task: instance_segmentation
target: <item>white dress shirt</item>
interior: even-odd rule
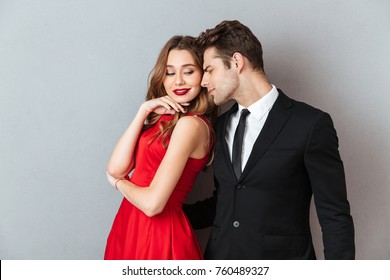
[[[242,169],[244,169],[251,152],[254,144],[263,127],[266,120],[268,116],[268,114],[277,98],[279,93],[274,85],[272,85],[272,90],[263,97],[251,105],[247,108],[250,112],[246,119],[246,123],[243,142],[242,155]],[[231,161],[232,159],[232,153],[234,134],[239,121],[240,116],[241,112],[244,107],[238,103],[238,108],[237,112],[231,115],[226,128],[226,132],[225,139],[228,145],[230,156]]]

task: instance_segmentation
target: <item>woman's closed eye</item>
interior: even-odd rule
[[[191,70],[183,72],[183,74],[188,75],[190,75],[194,73],[194,70]]]

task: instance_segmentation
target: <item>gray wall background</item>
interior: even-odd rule
[[[62,0],[0,0],[0,250],[0,259],[102,259],[107,235],[121,199],[120,195],[108,186],[105,176],[106,163],[114,145],[144,99],[148,75],[163,44],[174,34],[187,34],[195,36],[225,19],[237,19],[249,26],[262,42],[264,49],[265,69],[271,82],[296,99],[307,102],[332,114],[339,137],[341,155],[345,165],[349,197],[356,228],[357,259],[390,259],[390,125],[389,98],[390,64],[390,2],[386,0],[312,1],[301,0],[289,1],[244,0],[188,1]],[[201,175],[189,200],[193,201],[211,192],[211,171]],[[312,216],[313,232],[318,256],[322,258],[321,232],[314,212]],[[206,230],[197,233],[203,246],[208,234]]]

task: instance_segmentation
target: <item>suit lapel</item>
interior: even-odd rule
[[[291,114],[290,110],[287,109],[292,106],[291,100],[279,89],[279,95],[268,116],[263,128],[260,133],[254,144],[253,148],[246,165],[240,178],[240,180],[246,176],[256,163],[264,154],[270,145],[278,135],[281,130],[289,118]]]

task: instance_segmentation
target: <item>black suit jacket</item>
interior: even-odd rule
[[[237,109],[237,105],[219,117],[216,128],[215,158],[213,164],[216,190],[213,197],[192,205],[186,205],[184,209],[195,229],[213,225],[205,253],[205,259],[316,259],[309,224],[309,213],[311,200],[313,196],[323,235],[324,253],[326,259],[354,259],[355,250],[354,243],[354,228],[347,197],[344,170],[338,149],[338,139],[331,118],[328,114],[306,104],[290,99],[279,89],[279,95],[269,114],[264,126],[255,143],[247,163],[240,178],[235,177],[225,138],[226,127],[230,114]]]

